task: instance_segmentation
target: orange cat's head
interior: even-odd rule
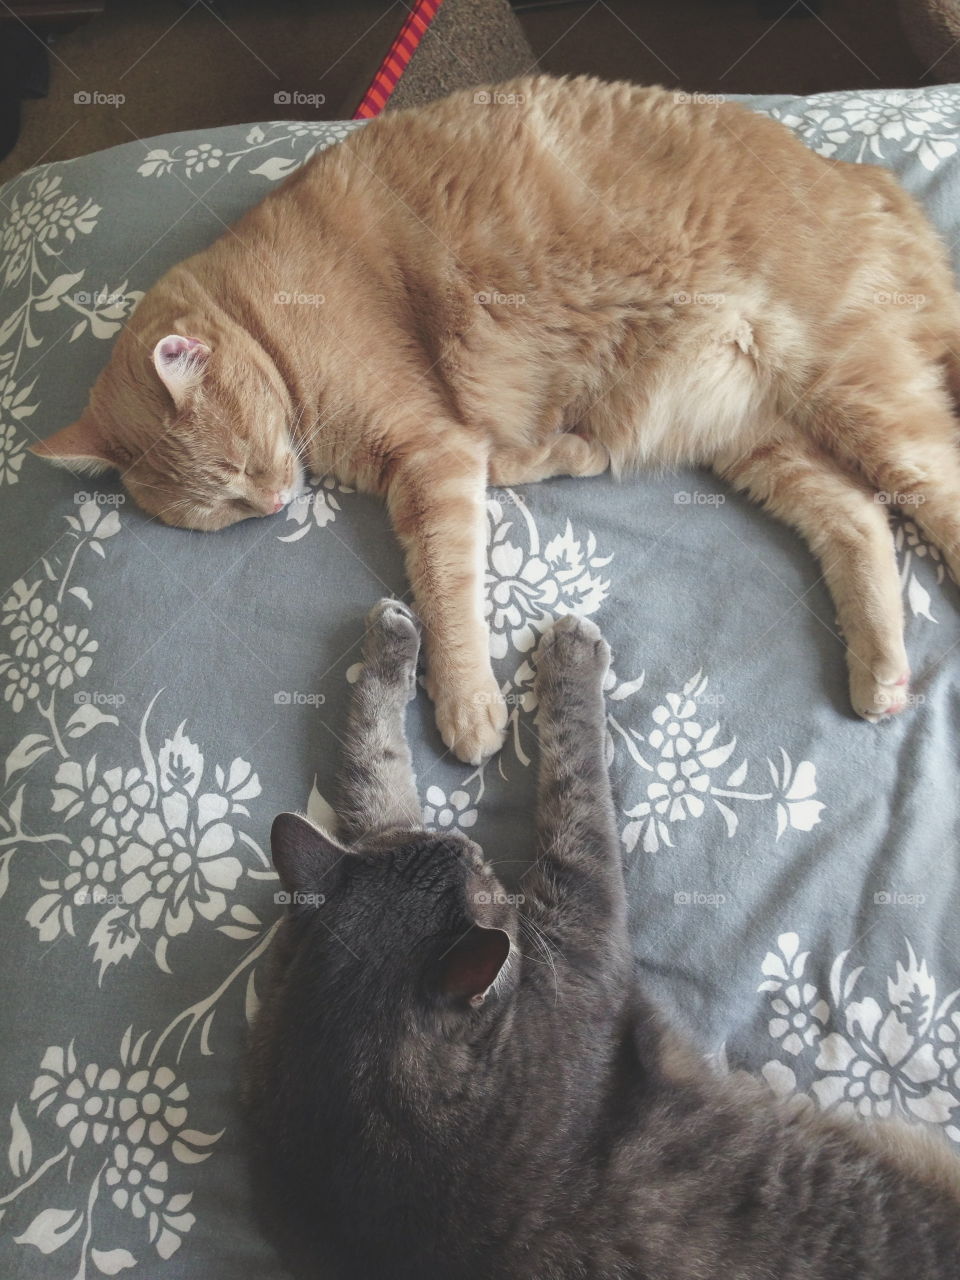
[[[128,332],[121,336],[110,361],[95,384],[86,411],[73,423],[31,448],[33,453],[74,470],[94,473],[115,466],[132,497],[149,514],[172,526],[214,531],[249,517],[276,513],[299,491],[302,475],[292,434],[292,405],[287,391],[275,368],[254,342],[218,349],[197,338],[173,334],[159,339],[150,353]]]

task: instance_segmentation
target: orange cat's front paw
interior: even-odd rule
[[[429,690],[435,702],[437,726],[444,742],[461,761],[475,765],[499,750],[504,741],[508,714],[503,696],[491,673],[488,680],[450,690]]]
[[[903,710],[915,700],[909,690],[909,668],[904,664],[898,668],[893,662],[878,670],[869,668],[853,660],[850,671],[851,702],[856,713],[871,723],[876,723]]]

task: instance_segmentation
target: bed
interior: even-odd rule
[[[382,595],[407,592],[401,558],[380,504],[327,481],[277,515],[209,536],[162,528],[134,509],[112,478],[75,478],[24,453],[28,443],[76,417],[126,315],[162,270],[203,246],[296,167],[361,124],[272,122],[150,139],[24,173],[0,191],[0,950],[5,978],[0,1021],[0,1274],[8,1280],[86,1280],[99,1275],[279,1279],[288,1274],[256,1220],[244,1164],[238,1076],[265,955],[280,909],[266,841],[274,813],[297,808],[328,822],[344,715],[365,612]],[[493,657],[510,703],[510,737],[500,757],[472,769],[442,751],[425,694],[411,707],[410,724],[427,825],[467,829],[515,879],[531,849],[536,745],[530,655],[549,618],[573,610],[598,620],[615,652],[607,689],[612,763],[638,967],[649,989],[723,1070],[746,1067],[810,1106],[931,1123],[960,1145],[960,973],[957,750],[960,731],[960,597],[913,512],[894,519],[915,685],[910,712],[875,728],[852,716],[835,616],[817,565],[799,538],[704,472],[676,472],[617,487],[608,476],[490,492],[487,588]],[[960,88],[750,99],[822,154],[891,167],[922,201],[955,253],[960,224]],[[917,305],[894,295],[877,305]]]

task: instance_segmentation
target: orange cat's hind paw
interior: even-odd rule
[[[915,696],[910,693],[909,670],[905,669],[899,672],[884,671],[880,673],[865,667],[858,671],[855,666],[851,673],[851,702],[856,713],[871,723],[877,723],[904,710],[915,702]],[[891,679],[880,679],[881,675],[894,677]]]

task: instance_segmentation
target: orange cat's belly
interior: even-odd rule
[[[603,445],[611,455],[611,468],[615,473],[650,465],[705,464],[729,447],[751,449],[777,420],[776,382],[762,348],[761,328],[739,309],[716,307],[715,314],[693,325],[672,342],[612,373],[609,390],[588,408],[580,429]]]

